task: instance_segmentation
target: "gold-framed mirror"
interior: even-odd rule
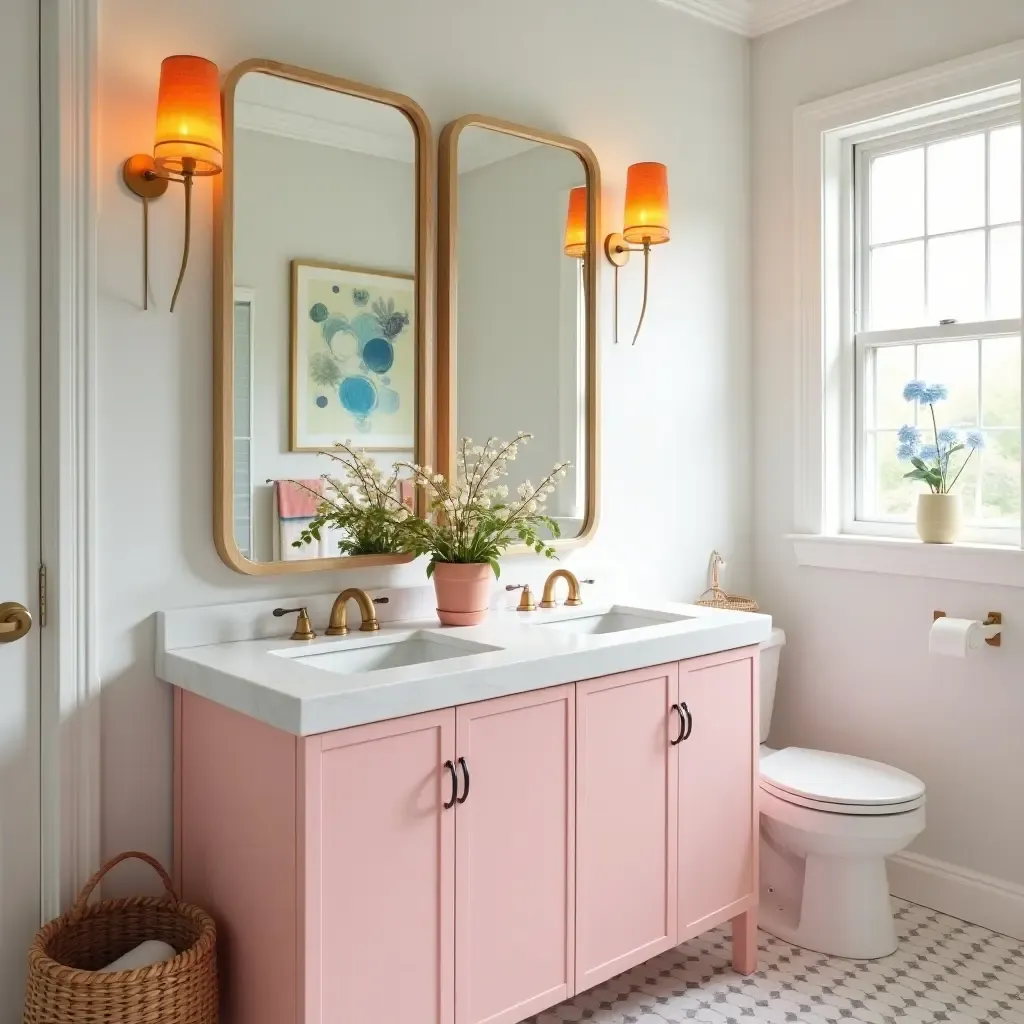
[[[434,159],[430,125],[422,109],[407,96],[266,59],[240,63],[228,76],[223,90],[225,167],[215,189],[214,392],[214,537],[222,560],[239,572],[258,575],[353,568],[410,561],[412,557],[353,545],[346,531],[319,527],[314,538],[305,530],[325,498],[338,497],[323,476],[345,477],[326,453],[340,442],[363,451],[386,472],[395,461],[427,463],[433,451],[430,349],[433,277]],[[398,482],[394,492],[416,512],[423,508],[410,483]]]
[[[570,472],[549,500],[548,511],[559,524],[562,538],[553,542],[556,547],[584,543],[593,533],[598,521],[600,431],[597,326],[600,207],[600,171],[595,155],[583,142],[482,115],[467,115],[447,125],[441,133],[439,154],[438,377],[437,458],[440,471],[452,479],[459,438],[513,437],[521,430],[534,435],[530,445],[519,453],[516,477],[538,480],[559,460],[571,460]]]

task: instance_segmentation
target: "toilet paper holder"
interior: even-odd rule
[[[1002,613],[998,612],[989,612],[988,616],[982,623],[983,626],[991,626],[1002,625],[1003,619]],[[985,639],[986,644],[993,647],[1001,647],[1001,630],[995,636]],[[937,610],[933,612],[933,622],[946,616],[946,612]]]

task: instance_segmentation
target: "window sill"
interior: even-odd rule
[[[915,540],[847,535],[822,535],[799,534],[790,536],[800,566],[916,577],[1024,588],[1024,551],[1019,548],[975,544],[933,545]]]

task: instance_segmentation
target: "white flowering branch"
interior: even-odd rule
[[[559,462],[536,486],[527,480],[518,487],[516,500],[507,503],[508,487],[499,481],[508,474],[508,463],[516,459],[520,447],[533,436],[521,431],[512,441],[502,441],[490,436],[484,445],[473,446],[471,438],[463,438],[459,444],[456,462],[457,472],[454,486],[441,474],[432,472],[431,467],[405,463],[398,465],[412,472],[417,485],[429,490],[431,510],[437,521],[410,519],[403,524],[402,532],[410,550],[417,554],[430,554],[429,576],[437,563],[489,563],[499,576],[498,557],[517,539],[549,558],[555,557],[556,551],[540,533],[545,527],[555,539],[560,535],[559,525],[543,510],[547,499],[554,492],[557,482],[566,476],[570,462]]]
[[[411,513],[398,494],[401,466],[396,464],[387,476],[368,454],[345,443],[336,445],[336,452],[323,452],[344,469],[346,480],[323,474],[327,492],[322,494],[298,480],[288,481],[319,498],[317,513],[292,546],[297,548],[320,539],[323,528],[329,526],[342,531],[339,552],[348,555],[394,553],[403,551],[400,527]]]

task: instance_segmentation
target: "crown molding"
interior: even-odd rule
[[[716,26],[749,37],[758,36],[848,2],[850,0],[657,0],[662,4],[691,15]]]
[[[750,35],[750,29],[754,19],[753,0],[657,0],[662,4],[691,15],[718,27],[744,35]]]
[[[851,0],[754,0],[749,35],[759,36],[849,2]]]
[[[408,163],[415,161],[415,147],[409,137],[379,133],[363,128],[250,101],[237,101],[234,109],[237,128],[246,129]]]

